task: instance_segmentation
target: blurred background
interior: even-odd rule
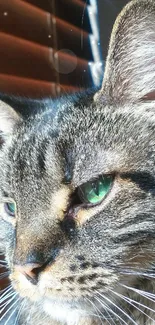
[[[11,95],[22,96],[31,98],[56,97],[94,86],[99,86],[100,82],[103,77],[105,63],[110,35],[115,18],[125,4],[130,1],[124,0],[20,0],[0,0],[0,92]],[[3,267],[3,256],[0,256],[0,290],[6,286],[7,280],[5,270]]]
[[[56,97],[63,93],[73,92],[86,87],[92,87],[94,83],[98,86],[99,80],[99,71],[102,65],[101,61],[98,22],[97,15],[97,0],[57,0],[0,0],[0,91],[17,95],[22,95],[36,98],[47,96]]]

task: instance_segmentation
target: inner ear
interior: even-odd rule
[[[148,100],[152,101],[155,100],[155,91],[153,91],[145,95],[141,98],[143,101],[147,100],[148,102]]]

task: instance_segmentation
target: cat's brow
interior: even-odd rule
[[[151,194],[155,196],[155,178],[147,172],[146,172],[132,171],[134,172],[130,172],[122,173],[120,174],[121,178],[125,179],[129,179],[133,182],[137,184],[140,188],[142,190],[146,192],[151,192]]]
[[[2,189],[3,197],[7,197],[5,198],[9,197],[9,195],[6,191]]]

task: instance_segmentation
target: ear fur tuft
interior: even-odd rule
[[[118,17],[114,25],[111,37],[107,59],[103,83],[101,91],[96,95],[95,100],[99,100],[103,95],[107,102],[118,103],[126,103],[127,101],[134,102],[141,99],[146,100],[155,100],[155,0],[135,0],[127,4]]]
[[[20,119],[19,115],[16,113],[14,109],[13,109],[8,105],[1,101],[0,102],[0,133],[3,140],[2,142],[6,141],[4,140],[6,139],[12,135],[16,124],[17,124]]]

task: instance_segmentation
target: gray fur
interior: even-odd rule
[[[111,39],[102,89],[94,96],[93,92],[78,95],[74,98],[69,97],[57,103],[57,113],[53,118],[53,102],[47,102],[47,108],[26,120],[15,114],[10,131],[5,137],[6,127],[2,129],[3,144],[0,159],[1,186],[0,191],[1,210],[0,227],[0,244],[10,268],[13,288],[18,292],[23,306],[18,321],[20,325],[55,325],[73,325],[126,324],[151,325],[155,323],[154,308],[155,288],[154,284],[155,270],[155,157],[155,100],[154,96],[155,86],[155,2],[151,0],[137,0],[127,5],[116,21]],[[71,203],[70,195],[64,212],[64,219],[59,220],[59,204],[55,197],[64,188],[72,193],[82,184],[103,174],[114,174],[114,184],[109,194],[100,205],[87,209],[87,219],[81,225],[76,218],[71,220],[65,217]],[[14,274],[14,266],[18,264],[22,265],[34,262],[37,258],[42,264],[51,261],[40,273],[38,285],[27,283],[28,289],[21,288],[19,274]],[[17,207],[16,221],[6,216],[3,201],[7,196],[15,200]],[[46,276],[50,279],[51,287],[45,291],[42,284]],[[4,109],[1,105],[0,114],[7,126],[7,118],[4,120]]]

